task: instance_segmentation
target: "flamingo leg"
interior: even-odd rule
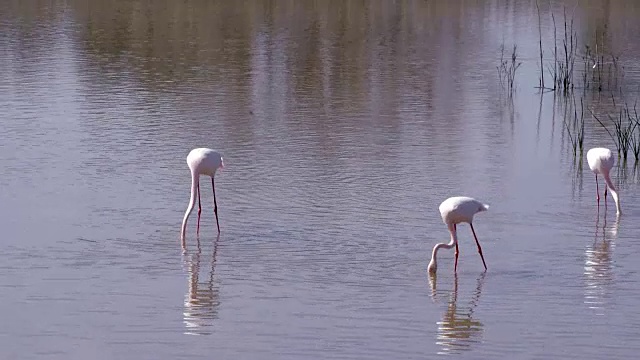
[[[457,273],[457,265],[458,261],[459,251],[457,240],[455,243],[455,253],[454,269],[454,273]],[[453,224],[453,229],[454,233],[457,232],[457,228],[456,224]],[[453,237],[453,234],[452,235]]]
[[[214,211],[216,219],[217,229],[218,229],[218,233],[220,233],[220,230],[218,216],[218,209],[216,199],[215,188],[214,181],[214,177],[212,177],[212,186],[214,198]]]
[[[479,254],[480,254],[485,270],[486,272],[487,268],[487,267],[484,259],[482,250],[477,237],[473,226],[471,222],[470,224],[471,228],[477,245]]]
[[[596,195],[598,206],[599,206],[600,197],[599,196],[599,190],[598,179],[597,174],[595,174],[596,184]],[[606,187],[605,189],[605,195],[606,193]]]
[[[198,211],[197,216],[198,214],[197,223],[197,236],[199,236],[199,231],[201,212],[202,210],[201,205],[200,188],[198,183],[197,193],[198,191]]]
[[[457,273],[457,266],[459,253],[458,244],[456,241],[455,248],[455,254],[454,269],[454,273]]]

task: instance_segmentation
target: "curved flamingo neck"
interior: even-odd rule
[[[451,239],[449,243],[439,243],[435,245],[432,251],[432,257],[428,267],[429,271],[434,272],[437,268],[437,257],[438,251],[442,248],[447,249],[451,249],[456,245],[457,241],[457,232],[454,225],[449,225],[449,230],[451,235]]]
[[[197,195],[199,180],[199,173],[192,170],[191,175],[192,175],[191,192],[189,204],[184,215],[181,230],[181,238],[184,242],[185,233],[186,229],[187,221],[195,205]]]
[[[607,185],[616,205],[617,214],[621,214],[621,211],[619,197],[616,188],[615,188],[611,179],[608,171],[602,174]]]

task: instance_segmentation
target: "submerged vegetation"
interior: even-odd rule
[[[542,14],[537,0],[536,2],[538,21],[538,43],[539,61],[538,68],[539,74],[537,87],[543,91],[554,91],[568,96],[574,89],[591,90],[599,92],[618,90],[624,77],[624,68],[620,62],[620,56],[605,52],[604,35],[596,33],[590,41],[582,46],[583,52],[579,52],[578,32],[574,29],[574,18],[568,16],[565,8],[563,12],[563,19],[561,24],[557,24],[556,17],[552,12],[550,19],[553,25],[553,43],[551,49],[552,58],[545,57],[545,46],[543,42],[542,21]],[[505,58],[505,46],[503,43],[500,48],[500,60],[498,68],[498,73],[501,86],[507,89],[511,96],[514,88],[516,72],[522,63],[517,60],[517,45],[513,45],[511,60]]]
[[[623,70],[619,61],[619,56],[609,53],[602,53],[604,39],[599,39],[597,32],[594,37],[595,45],[584,44],[584,53],[580,54],[578,50],[578,37],[577,32],[574,28],[574,19],[567,16],[565,8],[563,12],[563,22],[560,26],[561,30],[559,35],[555,14],[550,14],[553,26],[553,46],[552,51],[553,59],[545,63],[545,59],[542,38],[541,15],[539,6],[536,2],[538,12],[539,42],[539,88],[548,91],[557,91],[565,95],[577,88],[585,90],[610,91],[617,89],[623,76]],[[545,82],[545,71],[551,78],[551,83]],[[576,66],[581,59],[582,67]],[[559,43],[557,35],[561,36]]]
[[[609,128],[594,112],[590,110],[591,114],[596,120],[607,132],[615,143],[618,155],[625,163],[628,157],[629,150],[632,151],[636,164],[640,159],[640,119],[638,115],[636,103],[631,109],[626,102],[619,110],[618,116],[613,116],[608,113],[606,115],[613,127],[613,132]]]
[[[626,102],[617,105],[615,95],[611,95],[612,106],[604,106],[598,111],[591,108],[586,109],[590,115],[606,132],[614,143],[615,149],[622,164],[626,164],[628,158],[633,155],[635,167],[640,164],[640,115],[638,112],[637,101],[631,106]],[[563,123],[569,139],[574,157],[579,155],[581,158],[584,150],[585,122],[585,111],[584,98],[581,96],[578,104],[574,95],[571,99],[567,98],[563,102],[565,105]]]
[[[565,112],[563,122],[567,131],[568,136],[571,143],[574,157],[583,154],[584,146],[584,107],[582,97],[580,100],[580,109],[579,113],[574,96],[573,102],[566,102],[570,106],[565,107]]]
[[[497,67],[499,80],[502,87],[506,87],[508,92],[508,96],[513,97],[516,72],[522,63],[517,60],[517,45],[514,45],[511,53],[510,60],[505,59],[505,47],[503,43],[501,46],[501,52],[500,65]]]
[[[567,8],[563,10],[562,19],[558,19],[552,12],[548,19],[552,25],[554,42],[550,45],[543,42],[543,23],[545,16],[541,10],[539,2],[536,0],[538,35],[538,56],[535,61],[538,67],[538,83],[536,87],[541,90],[541,96],[552,91],[555,103],[557,97],[561,106],[558,110],[563,119],[563,129],[566,133],[571,145],[571,151],[576,159],[583,157],[585,142],[585,120],[598,124],[608,133],[614,143],[620,160],[619,164],[625,164],[632,153],[636,167],[640,162],[640,118],[637,108],[637,102],[631,106],[625,101],[616,101],[616,99],[625,98],[624,69],[619,55],[614,54],[605,45],[607,27],[585,38],[579,38],[575,28],[573,15],[567,13]],[[505,58],[505,44],[500,47],[500,63],[497,67],[501,87],[507,90],[510,97],[514,95],[516,72],[522,63],[517,58],[517,45],[513,45],[511,59]],[[606,106],[601,100],[610,98],[613,106],[608,101]]]

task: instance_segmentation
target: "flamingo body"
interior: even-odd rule
[[[603,175],[610,172],[613,167],[615,163],[615,159],[611,151],[607,148],[591,148],[587,153],[587,158],[588,164],[590,168],[594,173]]]
[[[596,178],[597,194],[597,201],[599,206],[598,175],[602,175],[606,184],[604,195],[606,202],[607,188],[611,193],[616,205],[617,215],[621,214],[619,198],[618,194],[610,178],[610,172],[615,163],[615,158],[612,152],[606,148],[592,148],[587,153],[587,160],[590,170],[594,172]]]
[[[223,159],[221,154],[214,150],[206,148],[197,148],[190,151],[186,160],[191,173],[192,182],[191,187],[191,194],[189,203],[183,219],[181,231],[181,238],[184,248],[184,243],[187,221],[195,205],[195,199],[198,198],[199,207],[198,214],[198,222],[197,231],[199,234],[199,226],[201,210],[199,180],[201,175],[210,176],[212,180],[212,184],[214,199],[214,210],[218,231],[220,232],[218,219],[217,206],[215,191],[214,179],[216,171],[224,167]]]
[[[451,241],[448,243],[440,243],[435,245],[432,252],[432,257],[427,270],[434,275],[437,270],[437,254],[440,248],[450,249],[456,246],[454,271],[457,271],[458,250],[457,229],[456,225],[460,223],[469,223],[471,228],[484,266],[486,271],[486,266],[481,247],[479,243],[472,224],[474,215],[478,213],[489,209],[490,206],[470,197],[460,196],[448,198],[438,207],[443,221],[447,226],[451,235]]]
[[[489,206],[469,197],[461,196],[451,197],[442,202],[439,208],[440,213],[444,223],[447,225],[451,224],[466,223],[471,223],[475,214],[479,212],[488,210]]]
[[[217,151],[207,148],[198,148],[191,150],[187,157],[187,163],[192,173],[194,170],[201,175],[205,175],[213,177],[218,168],[223,168],[224,166],[222,155]]]

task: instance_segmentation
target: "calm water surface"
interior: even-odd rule
[[[627,359],[640,352],[640,241],[640,186],[631,166],[615,175],[625,214],[616,219],[613,203],[597,212],[593,174],[574,164],[559,99],[538,93],[538,15],[532,1],[392,1],[236,2],[214,1],[155,2],[127,0],[86,2],[72,1],[5,1],[0,6],[0,199],[0,359],[176,359],[189,358],[244,359],[421,359],[453,354],[456,358],[565,359]],[[566,2],[580,39],[601,33],[605,48],[620,55],[625,87],[637,89],[640,80],[639,5],[630,1]],[[485,274],[468,226],[461,226],[459,275],[453,276],[453,252],[442,252],[437,280],[428,278],[426,268],[433,245],[449,238],[436,207],[452,195],[470,195],[491,204],[490,211],[477,216],[475,225],[489,269]],[[189,224],[186,254],[179,247],[180,224],[189,196],[188,150],[202,145],[223,151],[226,167],[215,177],[222,233],[216,238],[211,191],[203,181],[203,216],[199,241],[195,236],[195,212]],[[517,74],[517,92],[510,103],[501,91],[496,72],[502,45],[517,44],[522,65]],[[545,55],[551,54],[551,12],[561,19],[563,2],[541,3]],[[585,146],[615,146],[605,130],[587,116]],[[606,111],[609,95],[584,97],[589,108]]]

